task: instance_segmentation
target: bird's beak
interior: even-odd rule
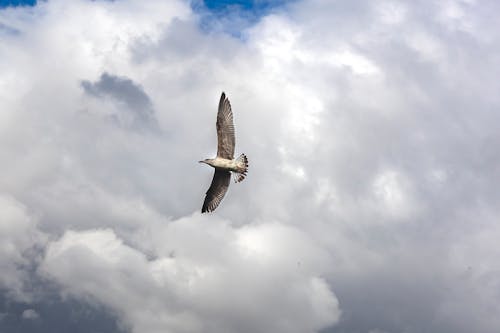
[[[199,163],[203,163],[205,162],[200,160]]]

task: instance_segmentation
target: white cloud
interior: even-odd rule
[[[398,25],[404,22],[407,16],[408,12],[408,8],[403,3],[395,1],[380,1],[376,9],[379,15],[382,22],[386,24],[394,25]]]
[[[386,214],[391,215],[397,218],[396,221],[403,221],[413,215],[417,209],[415,201],[412,197],[412,186],[404,176],[393,170],[385,171],[377,175],[373,183],[373,191],[377,206],[382,214]]]
[[[91,297],[123,314],[123,320],[133,331],[166,332],[229,332],[238,328],[241,332],[269,331],[312,332],[336,321],[339,316],[338,302],[321,275],[321,261],[325,264],[326,254],[318,248],[299,230],[279,224],[267,224],[251,225],[235,230],[225,221],[213,220],[208,224],[199,214],[154,227],[147,242],[154,244],[152,259],[132,247],[125,245],[111,229],[79,232],[69,231],[59,240],[50,244],[42,269],[45,274],[61,283],[65,292],[82,297]]]
[[[29,301],[30,297],[26,290],[27,277],[26,272],[37,258],[39,255],[35,252],[35,246],[42,246],[44,239],[43,235],[37,230],[35,219],[29,215],[25,206],[9,195],[3,194],[0,198],[0,265],[2,272],[0,279],[0,288],[8,291],[9,295],[16,300]]]

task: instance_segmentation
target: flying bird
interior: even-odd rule
[[[206,193],[205,199],[202,208],[202,213],[214,211],[218,206],[224,197],[228,189],[232,172],[235,182],[240,182],[245,178],[248,168],[248,160],[245,154],[241,154],[238,158],[234,159],[235,139],[235,131],[233,121],[233,115],[230,102],[223,91],[219,102],[216,125],[218,142],[217,149],[217,156],[213,159],[206,159],[198,162],[207,164],[215,168],[214,175],[210,186]]]

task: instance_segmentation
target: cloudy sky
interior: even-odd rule
[[[495,0],[393,1],[302,0],[292,1],[233,1],[48,0],[24,7],[22,1],[0,1],[0,332],[215,333],[402,333],[495,333],[500,326],[500,150],[500,26],[497,21],[500,4]],[[251,162],[247,180],[232,186],[217,212],[201,215],[200,208],[214,171],[196,161],[214,156],[216,149],[215,115],[221,91],[229,96],[234,110],[238,153],[244,152]]]

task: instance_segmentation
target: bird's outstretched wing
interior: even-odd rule
[[[222,200],[229,186],[231,176],[229,171],[220,169],[216,169],[214,175],[212,182],[207,192],[202,208],[202,213],[210,212],[216,209]]]
[[[221,96],[218,108],[217,121],[216,125],[217,131],[218,143],[217,156],[227,159],[234,159],[235,137],[235,133],[233,121],[233,115],[230,103],[224,92],[223,92]]]

